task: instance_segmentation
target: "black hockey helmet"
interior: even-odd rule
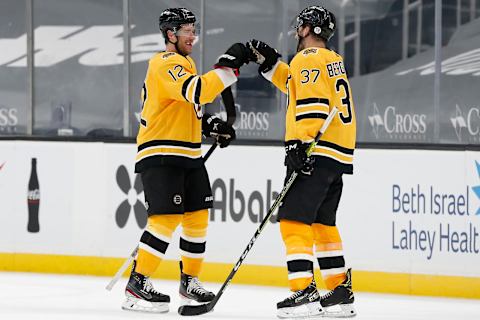
[[[326,41],[330,40],[334,33],[336,28],[336,20],[334,15],[329,11],[323,7],[319,6],[309,6],[301,11],[297,16],[293,22],[292,28],[298,29],[301,26],[310,25],[313,33],[321,37]]]
[[[165,10],[160,14],[159,21],[159,28],[163,35],[166,40],[167,38],[167,30],[172,30],[175,34],[181,26],[185,24],[195,24],[196,18],[193,12],[185,8],[170,8]]]

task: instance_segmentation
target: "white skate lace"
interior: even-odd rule
[[[190,293],[192,292],[197,294],[204,295],[208,293],[208,291],[204,289],[202,283],[196,277],[192,277],[190,281],[189,285],[187,289],[187,292]]]
[[[334,291],[332,290],[323,295],[321,297],[322,301],[324,299],[327,299],[333,295]]]
[[[286,299],[290,300],[293,300],[297,298],[303,294],[304,292],[304,290],[300,290],[298,291],[297,291],[291,295],[291,296]]]
[[[156,294],[160,294],[161,293],[156,290],[155,290],[151,282],[148,278],[144,278],[144,284],[143,282],[144,290],[147,292]]]

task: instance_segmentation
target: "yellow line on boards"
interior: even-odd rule
[[[363,271],[353,271],[353,289],[357,291],[434,296],[480,299],[480,278],[474,277],[415,274]],[[15,253],[0,253],[0,270],[6,271],[51,273],[58,274],[71,274],[105,276],[113,276],[126,259],[122,258],[102,257]],[[248,265],[242,265],[233,279],[232,283],[277,286],[288,287],[286,267],[276,266]],[[208,282],[223,282],[233,268],[233,264],[204,262],[200,280]],[[164,260],[153,276],[154,278],[169,279],[179,279],[179,268],[178,261]],[[319,273],[316,269],[315,276],[320,288],[325,288]],[[130,273],[128,268],[124,275],[125,277]]]

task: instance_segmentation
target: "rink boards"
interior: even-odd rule
[[[355,151],[354,176],[344,176],[344,192],[337,219],[343,241],[347,265],[353,268],[355,290],[480,298],[480,153],[467,151],[390,150],[360,149]],[[136,147],[132,144],[69,142],[0,141],[0,270],[107,275],[112,275],[136,245],[144,224],[143,193],[133,171]],[[223,282],[281,189],[284,177],[283,147],[232,146],[226,149],[217,149],[207,163],[215,199],[215,207],[211,212],[206,261],[201,278],[206,281]],[[283,243],[279,235],[278,224],[271,222],[265,229],[255,244],[234,280],[239,283],[287,285]],[[36,158],[40,197],[39,218],[40,232],[32,233],[27,230],[29,212],[27,198],[32,158]],[[156,276],[163,278],[178,278],[178,229],[164,261]]]

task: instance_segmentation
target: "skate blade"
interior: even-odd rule
[[[317,302],[309,303],[294,307],[277,309],[277,317],[281,319],[302,318],[316,317],[320,317],[324,315],[324,310],[318,301]]]
[[[193,305],[193,306],[197,305],[201,305],[209,303],[209,301],[207,302],[199,302],[195,301],[197,300],[191,299],[181,294],[179,294],[180,300],[180,306],[186,306]]]
[[[123,302],[122,307],[123,310],[147,313],[167,313],[169,310],[169,304],[160,302],[149,302],[142,299],[131,297],[127,297],[125,301]]]
[[[180,306],[186,306],[191,305],[194,300],[192,299],[190,299],[186,297],[181,294],[179,295],[180,299]]]
[[[337,305],[329,307],[325,307],[325,311],[323,315],[321,315],[325,317],[338,318],[348,318],[355,317],[357,313],[356,313],[355,309],[352,304],[339,304],[341,305]]]

